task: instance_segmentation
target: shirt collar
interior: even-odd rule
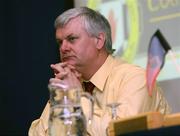
[[[90,80],[100,91],[103,91],[105,84],[106,81],[113,67],[113,56],[111,55],[109,55],[104,63],[92,77]]]

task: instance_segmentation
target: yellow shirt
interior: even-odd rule
[[[113,58],[110,54],[105,62],[100,68],[93,76],[90,81],[96,86],[93,91],[93,95],[95,99],[94,107],[94,111],[92,123],[87,129],[89,133],[93,136],[106,136],[106,129],[108,126],[108,124],[112,117],[111,114],[111,109],[107,105],[115,102],[121,104],[117,108],[117,114],[118,118],[123,118],[139,114],[140,113],[151,111],[158,111],[164,114],[169,114],[170,110],[166,100],[163,95],[160,88],[157,86],[155,86],[153,92],[152,97],[149,96],[147,90],[146,83],[145,70],[137,66],[123,62],[123,61],[117,58]],[[29,130],[29,136],[43,136],[47,135],[49,113],[50,107],[49,102],[47,104],[40,118],[40,119],[33,121]],[[83,99],[81,100],[85,115],[86,115],[88,109],[86,109],[83,107],[87,107],[87,102]]]

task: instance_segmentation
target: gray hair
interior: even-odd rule
[[[55,21],[55,29],[64,27],[70,20],[74,18],[79,17],[81,18],[84,24],[85,31],[91,36],[98,37],[99,32],[104,32],[105,34],[105,45],[106,51],[110,54],[112,54],[114,50],[113,48],[112,50],[112,45],[111,30],[110,25],[106,18],[101,14],[98,12],[86,7],[82,7],[78,8],[73,8],[66,11],[57,17]]]

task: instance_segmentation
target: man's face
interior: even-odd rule
[[[71,20],[62,28],[57,28],[56,31],[56,39],[58,43],[59,47],[60,54],[62,62],[66,62],[76,67],[76,68],[80,73],[82,68],[87,67],[92,64],[93,60],[94,62],[97,56],[98,52],[98,51],[96,48],[97,38],[89,36],[87,32],[84,29],[84,27],[81,20],[78,17]]]

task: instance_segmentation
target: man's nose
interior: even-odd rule
[[[68,51],[70,48],[70,47],[69,43],[65,40],[63,40],[61,45],[60,50],[62,52]]]

